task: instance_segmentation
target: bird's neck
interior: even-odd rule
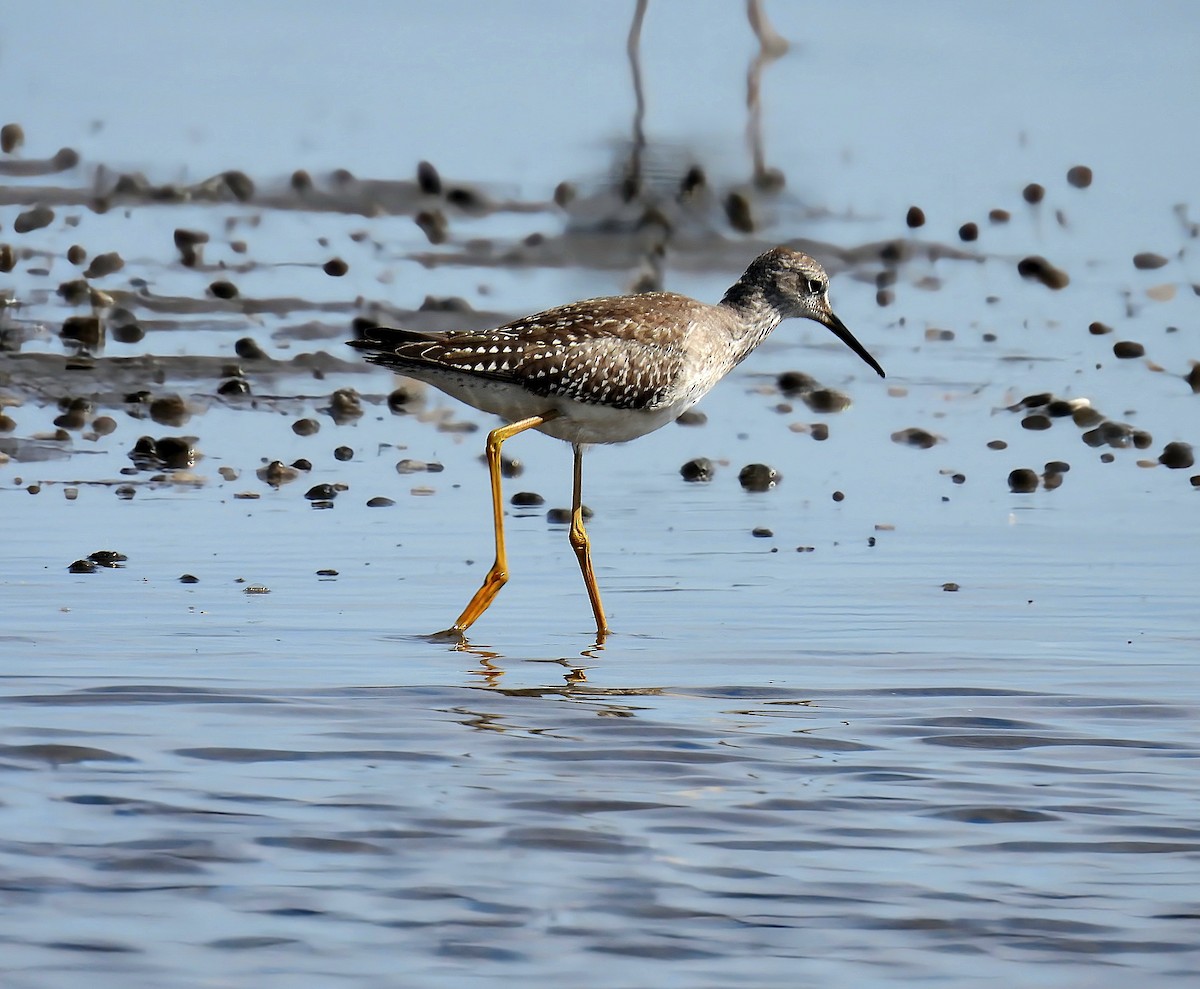
[[[760,287],[739,280],[726,293],[720,304],[734,315],[734,333],[747,353],[759,344],[773,330],[777,327],[784,317],[777,307],[768,300]]]

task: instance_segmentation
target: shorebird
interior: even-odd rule
[[[488,434],[486,445],[493,508],[495,559],[480,587],[446,634],[461,637],[489,606],[508,579],[501,485],[501,445],[530,428],[573,444],[573,491],[569,540],[577,558],[596,623],[598,641],[610,633],[595,576],[581,509],[583,451],[587,445],[630,441],[672,422],[744,359],[787,317],[809,318],[825,326],[882,377],[883,369],[833,312],[828,297],[828,277],[820,264],[805,253],[781,245],[757,257],[716,306],[668,292],[589,299],[560,306],[488,330],[428,332],[378,327],[348,344],[366,353],[367,360],[429,384],[475,408],[508,421]]]

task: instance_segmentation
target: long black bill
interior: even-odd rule
[[[851,349],[881,377],[886,377],[884,370],[852,333],[833,312],[829,310],[821,321],[829,329],[844,343]]]

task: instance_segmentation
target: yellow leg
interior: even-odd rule
[[[462,633],[485,612],[508,579],[508,573],[503,526],[504,509],[501,485],[501,447],[506,440],[526,430],[538,427],[556,416],[557,412],[550,412],[544,415],[532,417],[495,429],[488,435],[486,449],[492,495],[496,554],[494,562],[482,584],[454,624],[447,632]]]
[[[584,527],[582,517],[582,447],[576,443],[573,448],[574,456],[572,513],[569,534],[570,543],[576,555],[594,614],[596,623],[598,640],[602,641],[609,633],[591,559],[589,538]]]

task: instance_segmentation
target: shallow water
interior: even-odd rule
[[[172,110],[146,93],[145,123],[168,121],[157,157],[122,109],[145,84],[118,72],[74,102],[52,98],[61,82],[6,51],[0,81],[27,94],[25,161],[78,145],[83,164],[45,177],[0,177],[0,241],[18,249],[0,320],[0,502],[6,521],[0,589],[0,971],[4,988],[357,985],[858,986],[880,985],[1191,986],[1200,967],[1197,801],[1196,469],[1158,464],[1167,442],[1200,443],[1199,398],[1184,378],[1199,358],[1191,171],[1197,137],[1178,123],[1195,82],[1188,6],[1075,8],[1071,47],[1061,46],[1062,13],[1020,8],[1002,22],[947,6],[932,26],[889,5],[825,11],[817,25],[769,8],[794,50],[764,72],[764,138],[788,189],[752,195],[756,232],[729,230],[719,198],[744,185],[740,106],[752,35],[721,5],[652,4],[641,44],[649,103],[646,187],[629,207],[611,193],[629,101],[620,17],[564,27],[554,4],[537,19],[491,13],[456,29],[425,11],[406,22],[414,54],[384,86],[356,88],[382,29],[346,64],[357,110],[304,65],[325,64],[344,23],[298,13],[276,86],[243,83],[245,118],[225,120],[189,88]],[[829,263],[836,309],[889,372],[882,382],[813,324],[787,323],[700,405],[708,420],[587,453],[584,482],[598,575],[615,634],[599,645],[564,529],[544,516],[570,499],[570,449],[529,434],[505,447],[525,468],[505,489],[541,493],[545,506],[508,511],[511,582],[460,647],[426,638],[452,621],[491,562],[483,438],[494,421],[428,391],[393,414],[385,398],[399,382],[344,349],[355,315],[424,326],[483,325],[576,297],[626,290],[654,252],[650,205],[671,217],[662,274],[667,287],[715,300],[760,248],[799,238]],[[64,319],[93,312],[56,292],[86,268],[67,260],[70,245],[121,253],[124,269],[89,281],[110,295],[102,344],[80,348],[59,334]],[[536,102],[513,77],[505,115],[478,99],[488,68],[507,65],[493,17],[523,45],[557,37]],[[95,194],[121,170],[186,187],[228,167],[246,169],[255,194],[134,192],[96,207]],[[1128,431],[1117,446],[1090,446],[1069,414],[1026,429],[1022,398],[1082,399]],[[700,45],[722,16],[738,60],[686,84],[667,24]],[[463,65],[463,76],[389,122],[375,102],[428,81],[433,50]],[[416,192],[409,175],[428,154],[483,202],[461,210]],[[570,113],[569,78],[581,45],[610,79],[590,121]],[[199,457],[189,469],[139,465],[129,456],[139,437],[190,437]],[[853,399],[845,412],[817,413],[776,381],[798,369]],[[827,94],[823,142],[809,141],[811,79],[835,63],[857,67]],[[143,11],[149,58],[186,67],[197,54]],[[713,201],[680,207],[674,188],[694,156],[709,168]],[[1061,292],[1019,277],[1016,261],[1037,253],[1070,274]],[[1133,87],[1109,70],[1131,42],[1159,47]],[[1115,142],[1092,126],[1103,112],[1141,123],[1157,140]],[[438,205],[449,217],[449,240],[429,245],[412,214]],[[495,142],[542,125],[560,138],[542,155]],[[770,492],[743,492],[737,471],[757,462],[783,474]],[[70,562],[105,548],[126,555],[123,567],[75,575]],[[199,265],[181,265],[175,229],[209,232]],[[57,212],[49,227],[17,235],[15,217],[37,201]],[[277,489],[255,476],[267,461],[312,464]],[[89,399],[86,423],[55,434],[62,399]],[[186,413],[166,418],[129,394],[181,395]],[[678,467],[695,456],[717,464],[711,483],[684,483]],[[330,396],[346,387],[361,396],[362,416],[338,419]],[[1061,480],[1014,494],[1007,478],[1018,467]],[[226,87],[252,52],[218,46]],[[579,183],[580,198],[564,210],[547,201],[559,179]],[[420,311],[425,296],[466,298],[471,311]],[[323,511],[304,497],[318,483],[345,486]],[[1072,188],[1064,175],[1077,162],[1096,169],[1092,187]],[[294,193],[291,169],[311,169],[317,192]],[[1117,359],[1115,341],[1142,342],[1144,358]],[[234,342],[248,336],[268,355],[239,359]],[[920,97],[945,113],[896,116]],[[914,201],[931,219],[918,231],[904,225]],[[122,343],[123,308],[146,335]],[[387,185],[335,180],[334,164]],[[901,441],[910,427],[933,434],[927,449]],[[219,278],[237,285],[230,301],[205,292]],[[1021,200],[1029,181],[1047,188],[1037,208]],[[218,393],[239,371],[249,396]],[[877,278],[891,272],[893,299],[877,300]],[[333,256],[350,264],[345,278],[322,273]],[[981,224],[977,243],[956,236],[967,219]],[[1134,267],[1145,250],[1163,255],[1161,268]],[[407,457],[442,469],[397,473]],[[261,139],[234,138],[261,114]],[[80,72],[101,54],[73,46]]]

